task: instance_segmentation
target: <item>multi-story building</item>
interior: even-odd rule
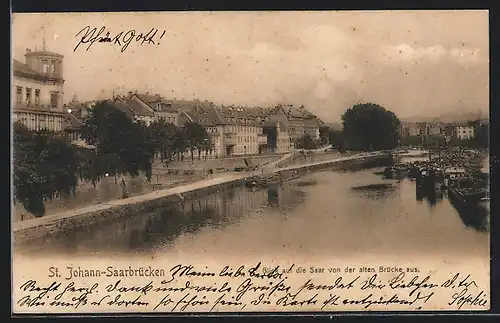
[[[426,134],[430,136],[439,136],[442,134],[442,130],[440,125],[436,124],[427,124]]]
[[[216,107],[217,112],[225,122],[223,144],[225,148],[225,155],[249,155],[260,154],[266,150],[267,144],[267,135],[263,133],[263,124],[267,116],[263,114],[261,110],[255,108],[228,106]]]
[[[411,122],[401,122],[399,130],[399,133],[401,137],[412,137],[419,136],[421,133],[420,127],[417,123]]]
[[[37,51],[33,52],[28,48],[25,54],[26,64],[14,59],[13,64],[13,79],[12,96],[13,100],[12,104],[13,108],[12,114],[13,122],[19,121],[31,130],[40,130],[44,129],[52,131],[63,131],[65,115],[63,108],[64,83],[63,72],[63,56],[59,54],[45,51]]]
[[[161,118],[165,120],[166,122],[178,125],[178,106],[183,103],[175,100],[164,100],[159,94],[151,95],[147,92],[145,94],[139,93],[135,93],[129,92],[129,98],[133,100],[139,104],[143,106],[143,108],[153,112],[153,117],[157,120]]]
[[[205,128],[210,137],[210,150],[200,152],[202,157],[216,157],[214,158],[225,156],[224,136],[225,134],[225,121],[217,112],[213,103],[205,101],[204,102],[192,100],[194,101],[184,101],[176,102],[175,105],[178,112],[178,125],[182,126],[187,123],[197,123]]]
[[[178,107],[180,124],[184,124],[187,122],[195,122],[200,124],[205,127],[211,138],[213,148],[213,152],[208,152],[209,154],[213,153],[216,157],[259,154],[266,151],[267,143],[267,135],[264,134],[262,126],[266,116],[262,113],[261,109],[255,108],[248,108],[229,106],[217,106],[211,102],[191,101],[183,101],[183,104]]]
[[[323,123],[319,118],[315,116],[305,109],[305,107],[296,108],[290,105],[282,106],[284,105],[277,105],[279,106],[269,109],[269,120],[280,122],[287,127],[287,131],[292,142],[294,142],[308,133],[313,139],[320,140],[320,132],[319,130]]]
[[[274,152],[282,154],[288,153],[293,150],[294,146],[288,133],[287,128],[282,122],[272,121],[267,121],[264,125],[263,132],[267,135],[268,149]]]
[[[155,119],[154,110],[149,107],[147,104],[142,104],[137,100],[133,98],[127,97],[115,97],[114,100],[110,101],[116,108],[122,111],[130,118],[135,121],[139,121],[139,120],[143,122],[147,125],[151,124]]]
[[[474,127],[473,125],[465,124],[457,124],[459,125],[455,125],[455,137],[460,140],[466,140],[473,139],[475,135]]]

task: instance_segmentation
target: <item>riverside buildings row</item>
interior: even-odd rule
[[[468,140],[473,139],[476,135],[477,126],[485,122],[480,120],[465,122],[457,123],[427,123],[429,122],[402,123],[400,130],[401,137],[435,136],[442,136],[449,140],[453,139],[464,140]]]
[[[290,105],[278,105],[271,108],[231,106],[217,105],[212,102],[195,100],[171,100],[162,98],[159,94],[152,95],[148,93],[129,92],[127,95],[117,96],[107,101],[134,120],[140,120],[148,124],[156,120],[162,119],[177,126],[181,126],[187,123],[197,123],[203,126],[211,137],[212,147],[210,151],[202,152],[202,157],[206,154],[210,157],[219,157],[245,155],[256,155],[266,153],[287,153],[294,150],[297,139],[307,134],[316,140],[320,140],[320,128],[324,126],[324,122],[303,107],[297,108]],[[66,107],[71,113],[70,119],[71,123],[67,129],[77,131],[82,119],[90,108],[87,104],[71,101]]]
[[[141,120],[149,124],[155,120],[162,118],[167,122],[180,126],[189,122],[195,122],[203,125],[211,137],[213,148],[208,154],[217,157],[237,155],[252,155],[270,152],[287,153],[294,150],[296,140],[306,134],[319,141],[320,128],[325,125],[318,117],[312,114],[303,107],[297,108],[290,105],[280,105],[270,108],[257,108],[217,105],[209,101],[187,100],[168,100],[157,94],[130,92],[126,95],[117,96],[107,100],[134,120]],[[78,102],[75,96],[68,105],[63,105],[64,89],[63,66],[63,55],[46,51],[33,51],[27,49],[25,55],[25,63],[13,59],[12,116],[14,122],[19,121],[32,130],[67,131],[78,144],[85,145],[78,137],[77,131],[85,116],[92,107],[95,102]]]

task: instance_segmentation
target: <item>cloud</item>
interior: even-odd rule
[[[474,49],[469,49],[465,48],[463,49],[455,48],[450,51],[450,53],[451,57],[460,62],[465,62],[463,63],[472,62],[477,62],[480,58],[480,50],[476,48]]]
[[[480,53],[479,49],[464,48],[458,49],[460,48],[447,49],[440,45],[436,45],[424,47],[413,47],[408,44],[400,44],[395,46],[385,46],[380,48],[380,53],[379,57],[386,62],[403,62],[420,61],[425,60],[431,63],[441,61],[446,59],[450,59],[459,63],[478,62],[480,59]]]
[[[41,45],[41,26],[44,19],[52,23],[46,25],[47,45],[50,50],[63,54],[65,58],[65,100],[69,100],[76,91],[80,100],[90,100],[111,92],[119,86],[121,91],[136,89],[142,91],[146,90],[177,98],[195,98],[223,103],[255,105],[271,105],[277,102],[304,104],[314,112],[328,119],[337,119],[347,107],[361,101],[373,101],[393,110],[398,114],[416,113],[431,114],[441,106],[451,110],[461,107],[473,109],[488,105],[488,33],[487,14],[419,12],[412,11],[405,14],[385,12],[359,13],[307,12],[171,13],[62,14],[42,15],[14,15],[12,43],[15,57],[23,61],[25,48]],[[131,28],[141,31],[158,28],[167,30],[159,46],[133,45],[124,53],[109,44],[95,44],[92,50],[72,52],[76,42],[75,34],[85,25],[99,26],[105,25],[114,33]]]
[[[381,52],[382,56],[385,60],[396,61],[410,61],[424,59],[434,61],[438,60],[446,55],[447,51],[443,47],[439,45],[430,46],[426,47],[417,47],[415,48],[408,44],[401,44],[394,46],[385,46],[381,48]]]

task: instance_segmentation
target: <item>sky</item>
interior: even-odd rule
[[[26,49],[41,50],[45,41],[46,50],[64,55],[65,101],[70,101],[75,93],[80,101],[106,99],[114,93],[123,94],[131,90],[160,94],[167,98],[209,100],[217,103],[253,106],[270,106],[278,103],[303,105],[326,121],[338,122],[346,109],[358,103],[376,103],[393,112],[400,118],[419,116],[434,117],[459,111],[489,113],[489,32],[487,11],[332,11],[242,12],[171,12],[14,14],[12,22],[12,39],[13,57],[23,62]],[[85,43],[74,49],[86,32],[77,34],[86,27],[108,30],[111,38],[123,31],[135,30],[136,35],[158,29],[152,43],[131,42],[127,49],[112,43],[94,43],[87,52]]]

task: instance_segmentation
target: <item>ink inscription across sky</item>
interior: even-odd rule
[[[325,311],[366,309],[375,310],[424,310],[437,298],[444,300],[450,310],[464,309],[488,310],[489,306],[487,291],[481,289],[470,274],[455,273],[444,279],[412,272],[407,268],[390,272],[363,272],[347,267],[343,271],[332,274],[315,275],[294,264],[288,267],[277,266],[266,268],[260,263],[250,266],[224,266],[216,270],[205,267],[179,264],[167,269],[146,267],[136,268],[88,268],[68,266],[64,268],[51,267],[48,271],[49,283],[43,284],[31,279],[17,287],[15,302],[20,309],[26,310],[49,307],[57,311],[74,310],[79,311],[85,309],[92,311],[114,309],[155,311],[159,312],[240,311],[289,310],[293,311],[310,310],[321,310]]]
[[[72,51],[75,52],[80,48],[80,44],[88,52],[95,43],[109,43],[120,48],[120,52],[125,52],[131,43],[134,42],[140,45],[159,45],[162,38],[165,34],[166,30],[159,31],[159,29],[153,28],[146,32],[142,32],[132,29],[125,31],[121,31],[114,33],[108,30],[103,25],[101,28],[93,27],[87,25],[79,31],[75,36],[78,40],[78,42]]]

